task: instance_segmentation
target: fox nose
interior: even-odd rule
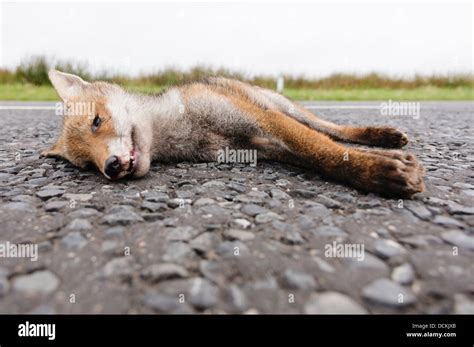
[[[111,156],[106,160],[105,167],[105,172],[109,177],[113,178],[119,174],[121,170],[121,166],[120,159],[116,156]]]

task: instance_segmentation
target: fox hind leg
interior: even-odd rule
[[[283,143],[288,150],[284,155],[281,150],[276,153],[274,159],[288,162],[292,164],[309,168],[316,171],[325,176],[350,185],[360,190],[374,192],[387,196],[407,197],[424,190],[423,176],[416,158],[399,156],[392,157],[346,147],[332,140],[327,136],[311,129],[292,118],[278,111],[260,109],[254,105],[235,100],[236,106],[248,115],[253,116],[265,133]]]
[[[395,128],[387,126],[359,126],[341,125],[326,121],[319,118],[312,113],[301,106],[297,105],[295,113],[291,116],[300,122],[312,129],[323,132],[332,138],[339,141],[374,146],[390,148],[401,148],[408,143],[408,138],[406,134]]]
[[[273,105],[281,112],[312,129],[323,133],[338,141],[390,148],[401,148],[408,143],[408,138],[406,134],[392,127],[384,126],[358,126],[340,125],[320,118],[307,109],[303,106],[294,102],[280,94],[270,90],[261,88],[257,88],[258,93],[260,93],[270,100]]]
[[[390,148],[401,148],[408,143],[408,138],[406,134],[395,128],[386,126],[371,126],[363,127],[341,126],[340,132],[343,139],[345,139],[349,142],[373,146],[376,146]]]

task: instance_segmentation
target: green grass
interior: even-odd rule
[[[388,100],[414,100],[418,101],[439,100],[474,100],[473,88],[467,87],[448,88],[444,87],[434,87],[428,86],[409,89],[387,89],[383,88],[373,89],[362,89],[358,88],[352,89],[285,89],[284,94],[289,97],[295,100],[325,100],[348,101]],[[33,101],[52,101],[59,100],[54,90],[51,86],[36,86],[29,84],[0,84],[0,100]],[[148,93],[158,93],[163,87],[152,85],[130,85],[125,88],[134,91]]]
[[[420,87],[412,89],[386,89],[382,88],[378,89],[327,89],[323,90],[319,89],[291,89],[285,90],[284,94],[289,97],[296,100],[318,100],[355,101],[384,100],[413,100],[418,101],[441,100],[474,100],[473,89],[468,87],[447,88],[437,87]]]
[[[0,84],[0,100],[33,101],[53,101],[58,100],[57,94],[54,89],[50,86],[36,86],[29,84]]]

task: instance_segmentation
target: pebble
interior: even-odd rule
[[[130,278],[133,272],[133,259],[129,256],[125,256],[123,257],[115,258],[106,263],[104,267],[99,271],[99,278],[106,278],[117,277],[123,279]]]
[[[438,237],[433,235],[427,234],[423,235],[416,235],[408,237],[401,238],[399,242],[413,246],[417,248],[426,247],[433,245],[439,245],[443,243],[441,239]]]
[[[55,291],[58,287],[60,283],[59,279],[55,274],[48,270],[41,270],[25,275],[21,275],[14,278],[12,288],[16,291],[20,292],[28,296],[42,295],[46,295],[50,294]]]
[[[141,272],[141,277],[151,282],[157,282],[165,280],[173,279],[178,278],[185,278],[189,276],[188,271],[183,267],[179,265],[170,263],[162,263],[158,264],[154,264],[147,267]]]
[[[223,241],[225,242],[220,243],[217,248],[217,253],[223,257],[226,258],[236,258],[244,256],[246,256],[250,253],[249,249],[246,245],[239,241]]]
[[[45,211],[50,212],[58,211],[64,208],[69,205],[69,202],[63,201],[49,201],[45,206]]]
[[[191,204],[192,200],[188,199],[179,198],[176,198],[168,200],[167,204],[169,207],[174,209],[180,207]]]
[[[68,224],[67,229],[72,230],[85,231],[93,229],[93,227],[91,223],[86,219],[83,219],[77,218],[73,220]]]
[[[461,189],[474,189],[474,185],[472,184],[465,183],[461,182],[455,182],[453,185],[453,187]]]
[[[368,314],[367,310],[351,298],[349,296],[336,292],[324,292],[322,293],[313,294],[308,301],[304,304],[304,312],[307,314]]]
[[[69,200],[79,201],[82,202],[86,202],[92,199],[93,198],[93,194],[75,194],[67,193],[69,194],[65,194],[64,197]]]
[[[388,272],[388,267],[386,263],[382,261],[378,258],[371,254],[365,251],[364,255],[364,259],[360,261],[358,258],[347,258],[348,261],[351,267],[355,270],[362,269],[366,269],[372,271],[376,270],[382,272]]]
[[[474,298],[470,298],[465,294],[455,294],[454,297],[454,313],[456,314],[460,314],[473,315],[474,313]]]
[[[273,212],[267,212],[265,213],[261,213],[256,215],[255,218],[255,222],[258,224],[263,224],[268,223],[275,220],[281,220],[284,218],[279,215]]]
[[[291,198],[291,196],[285,192],[279,189],[271,189],[270,194],[271,197],[276,199],[283,200],[290,200]]]
[[[60,189],[44,189],[46,190],[41,190],[36,193],[37,196],[43,200],[47,200],[51,198],[56,197],[62,196],[65,192],[64,190]]]
[[[233,222],[236,226],[241,227],[243,229],[247,229],[251,227],[252,223],[245,219],[239,218],[238,219],[234,219]]]
[[[291,269],[287,269],[283,274],[282,280],[285,287],[291,289],[310,290],[314,290],[316,287],[316,282],[313,277],[309,274],[303,272],[297,271]]]
[[[473,215],[474,213],[474,207],[469,207],[463,206],[457,203],[450,201],[447,203],[448,211],[452,214],[460,214]]]
[[[144,305],[158,312],[163,313],[168,313],[187,314],[192,312],[186,303],[181,303],[177,297],[165,294],[157,293],[146,293],[143,298],[142,301]]]
[[[199,212],[208,218],[212,218],[213,222],[227,220],[228,210],[218,205],[214,204],[210,205],[205,205],[199,208]]]
[[[142,202],[141,209],[147,210],[151,212],[163,212],[167,210],[168,210],[167,205],[164,203],[157,203],[149,201]]]
[[[223,188],[225,187],[225,183],[221,181],[217,180],[211,180],[213,181],[209,181],[202,184],[203,187],[210,188]]]
[[[251,232],[234,229],[229,229],[225,231],[224,230],[223,237],[231,241],[236,240],[244,241],[249,241],[255,239],[255,235]]]
[[[278,186],[282,186],[284,187],[290,185],[290,182],[288,180],[284,179],[279,179],[274,183]]]
[[[449,230],[451,231],[446,231],[441,233],[441,238],[445,241],[451,244],[463,249],[474,250],[474,238],[473,236],[469,236],[462,232],[457,230]]]
[[[202,260],[199,264],[199,270],[202,275],[211,281],[221,286],[224,285],[225,281],[226,281],[226,277],[222,270],[221,264],[215,261]]]
[[[294,231],[298,230],[297,227],[291,224],[279,221],[280,220],[276,220],[272,222],[271,228],[282,232],[290,231]]]
[[[450,217],[438,215],[434,218],[433,222],[440,225],[448,227],[459,227],[461,228],[465,226],[460,222]]]
[[[294,189],[289,192],[289,193],[292,197],[296,197],[308,199],[313,199],[317,197],[318,196],[318,192],[306,189]]]
[[[262,214],[270,212],[266,209],[258,205],[254,204],[247,204],[243,206],[241,210],[242,212],[243,213],[252,217],[254,217],[259,214]]]
[[[50,180],[46,177],[39,177],[37,178],[33,178],[28,180],[26,183],[30,186],[34,187],[38,187],[43,185]]]
[[[185,243],[181,242],[171,242],[167,247],[164,255],[163,256],[163,260],[167,262],[182,262],[193,253],[193,252],[190,246]]]
[[[395,267],[391,275],[392,280],[400,284],[405,285],[411,284],[414,280],[415,274],[413,267],[408,263]]]
[[[217,202],[213,199],[209,198],[201,198],[197,200],[193,203],[193,206],[202,206],[207,205],[214,204]]]
[[[305,241],[301,235],[296,230],[290,229],[291,230],[286,230],[281,237],[280,240],[282,243],[290,245],[294,245],[303,244]]]
[[[247,308],[247,300],[245,295],[241,289],[237,286],[235,285],[231,285],[227,291],[227,302],[230,307],[230,311],[234,313],[239,313],[245,311]]]
[[[362,291],[362,295],[365,299],[384,305],[396,307],[403,307],[411,305],[416,302],[416,298],[410,289],[406,288],[395,282],[386,278],[379,278],[364,287]]]
[[[321,219],[328,216],[332,214],[331,210],[330,210],[325,206],[321,204],[317,203],[313,203],[306,211],[305,214],[312,217],[317,217]]]
[[[22,202],[32,204],[36,203],[37,199],[33,196],[25,195],[26,194],[22,194],[14,196],[11,197],[11,201],[18,202]]]
[[[328,273],[333,273],[335,272],[335,268],[329,264],[329,263],[318,257],[314,257],[313,260],[315,261],[319,268],[321,270]]]
[[[30,212],[34,210],[34,208],[31,204],[22,202],[11,202],[9,203],[3,204],[2,207],[8,210],[20,211],[25,212]]]
[[[218,300],[218,296],[219,292],[218,288],[206,279],[196,278],[192,282],[189,292],[189,301],[196,309],[201,310],[212,308],[216,304]]]
[[[32,309],[34,310],[29,311],[28,314],[35,315],[51,315],[56,314],[56,311],[53,306],[52,306],[48,304],[42,304]]]
[[[417,217],[421,219],[422,220],[430,220],[431,216],[431,212],[424,206],[420,204],[410,203],[406,203],[404,206]]]
[[[153,222],[159,220],[164,220],[165,218],[164,214],[156,212],[157,213],[142,213],[141,216],[146,222]]]
[[[101,214],[100,212],[95,209],[91,208],[80,208],[68,214],[69,217],[74,218],[88,218],[97,216]]]
[[[199,234],[199,230],[191,226],[182,226],[171,229],[167,234],[167,238],[166,236],[167,241],[188,241],[190,240]]]
[[[250,287],[255,290],[262,291],[262,290],[267,291],[274,291],[278,289],[278,283],[276,279],[271,276],[266,278],[254,281],[255,282],[250,283]]]
[[[406,253],[406,250],[398,243],[392,240],[383,239],[379,239],[374,242],[374,246],[375,254],[379,256],[384,259],[386,259],[401,255]]]
[[[381,206],[381,203],[379,199],[373,199],[369,200],[362,200],[358,201],[357,206],[360,208],[365,209],[369,209]]]
[[[228,183],[227,186],[230,189],[239,193],[245,193],[247,190],[246,186],[242,184],[234,183]]]
[[[334,237],[340,237],[348,235],[345,231],[338,227],[334,226],[321,226],[312,231],[312,232],[315,236]]]
[[[141,216],[136,213],[129,210],[124,210],[121,212],[113,213],[105,215],[102,220],[102,224],[103,223],[110,225],[127,225],[140,222],[143,222],[144,220]]]
[[[339,202],[324,195],[319,195],[318,197],[318,201],[328,208],[337,209],[335,208],[340,208],[343,206]]]
[[[8,279],[4,276],[0,276],[0,298],[4,296],[8,293],[10,286]]]
[[[82,248],[87,244],[87,240],[82,236],[80,232],[74,231],[76,232],[71,232],[64,237],[62,238],[61,243],[65,245],[68,248],[73,249],[78,249]]]
[[[443,206],[447,205],[448,201],[446,200],[435,197],[428,197],[424,200],[428,203],[426,204],[437,206]]]
[[[108,237],[117,237],[122,238],[124,233],[125,233],[125,227],[121,226],[114,226],[116,227],[109,228],[104,231],[104,234]]]
[[[170,198],[168,194],[161,192],[148,192],[143,195],[143,196],[146,201],[148,201],[158,203],[167,203]]]
[[[12,179],[16,176],[11,174],[5,173],[0,173],[0,181],[7,181]]]
[[[205,232],[194,238],[190,243],[190,247],[196,251],[200,252],[201,253],[205,253],[211,250],[215,244],[216,244],[220,241],[220,237],[214,233],[212,232]]]
[[[105,240],[102,244],[101,248],[102,252],[103,252],[110,255],[118,255],[125,250],[121,246],[121,244],[116,240]]]
[[[303,215],[301,216],[299,216],[297,223],[297,224],[301,231],[302,230],[307,230],[314,229],[316,225],[316,222],[311,218],[307,216]]]

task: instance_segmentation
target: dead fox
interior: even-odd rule
[[[365,191],[393,197],[408,197],[424,190],[423,176],[424,170],[413,154],[395,150],[362,149],[344,146],[340,142],[346,142],[399,149],[408,143],[407,135],[391,127],[359,127],[335,124],[317,117],[302,106],[273,91],[230,79],[217,77],[170,88],[154,96],[137,94],[126,91],[117,85],[104,82],[89,83],[74,75],[52,70],[49,75],[51,81],[61,99],[69,106],[79,103],[88,103],[94,105],[94,113],[65,114],[62,132],[54,145],[41,153],[46,156],[60,156],[80,168],[92,164],[109,179],[119,179],[125,177],[141,177],[147,174],[152,160],[165,162],[188,161],[216,161],[218,151],[226,147],[240,149],[257,150],[258,160],[280,161],[313,170],[323,176]]]

